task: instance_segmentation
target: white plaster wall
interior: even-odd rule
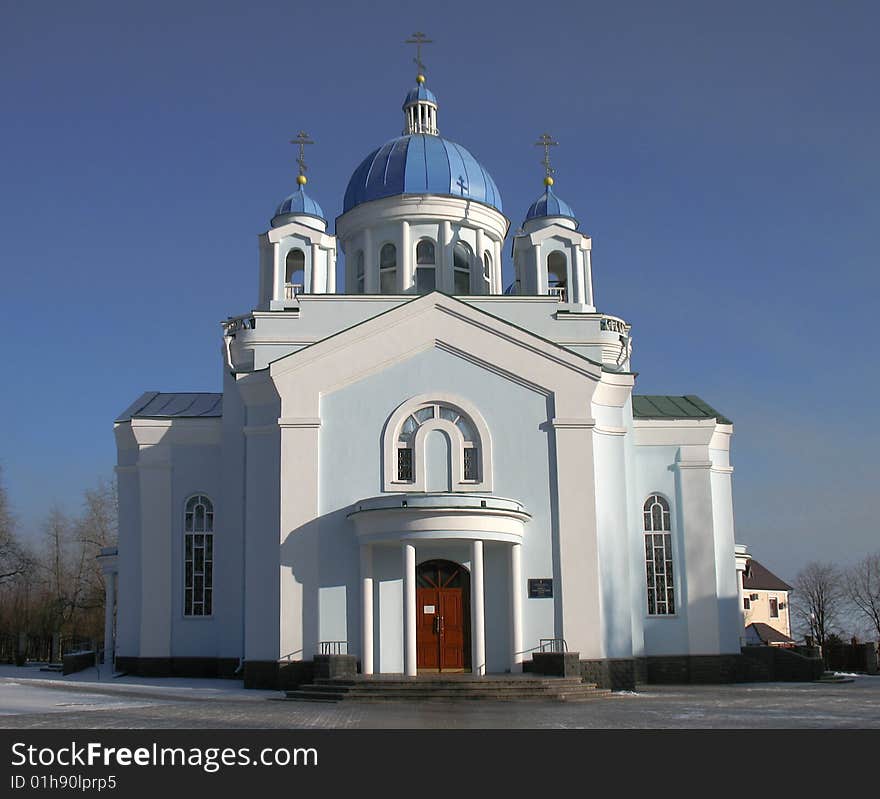
[[[173,446],[171,451],[172,465],[170,562],[171,566],[170,597],[171,619],[171,656],[238,657],[240,650],[237,641],[239,630],[228,618],[230,605],[234,606],[238,587],[235,581],[230,581],[228,568],[231,559],[238,560],[239,552],[237,541],[224,535],[227,526],[220,527],[219,523],[227,512],[220,485],[221,446]],[[186,500],[194,494],[203,494],[210,498],[214,506],[216,524],[213,543],[215,565],[214,569],[213,612],[212,617],[185,617],[183,604],[184,582],[184,511]]]
[[[738,577],[735,567],[735,533],[731,482],[732,476],[726,468],[728,453],[710,450],[713,462],[722,468],[719,472],[713,469],[709,476],[712,495],[713,525],[715,536],[715,558],[716,590],[718,602],[720,648],[722,652],[739,653],[739,643],[742,632],[742,608]]]
[[[140,648],[141,590],[141,544],[139,479],[135,468],[137,449],[119,449],[117,474],[119,509],[118,570],[116,648],[116,656],[138,657]]]
[[[520,500],[534,517],[527,527],[523,545],[523,597],[528,577],[556,577],[552,535],[553,511],[547,420],[549,411],[545,397],[443,351],[432,349],[321,398],[321,536],[333,541],[321,558],[321,586],[346,584],[349,600],[346,612],[350,639],[358,636],[359,606],[356,587],[359,554],[351,523],[344,516],[350,505],[360,499],[382,493],[381,441],[384,424],[396,407],[408,397],[433,391],[461,395],[476,405],[485,417],[493,439],[495,464],[495,494]],[[403,576],[400,550],[392,548],[392,552],[378,551],[374,557],[378,588],[377,622],[381,635],[378,648],[380,669],[399,670],[396,653],[403,650],[398,637],[402,623],[402,608],[394,603],[399,591],[391,586]],[[503,671],[509,666],[508,598],[503,547],[486,547],[486,590],[487,600],[486,617],[488,670]],[[555,636],[554,601],[523,599],[524,647],[537,647],[539,638]],[[419,545],[416,559],[421,562],[428,549]]]
[[[687,582],[685,571],[684,521],[679,508],[674,466],[678,448],[671,446],[636,446],[635,452],[636,511],[632,532],[640,546],[632,548],[636,554],[633,566],[635,613],[639,614],[643,620],[645,655],[680,655],[689,653],[688,629]],[[648,616],[647,611],[647,599],[645,577],[644,534],[641,510],[646,498],[653,493],[660,493],[669,501],[672,522],[673,558],[675,572],[677,613],[673,616]]]

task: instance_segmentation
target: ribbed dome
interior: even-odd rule
[[[420,101],[429,102],[437,105],[437,99],[433,92],[428,89],[424,84],[419,84],[418,86],[410,90],[406,96],[403,105],[404,110],[407,106]]]
[[[500,193],[492,177],[467,149],[460,145],[435,135],[413,134],[402,136],[391,140],[368,155],[357,168],[350,179],[344,198],[344,213],[365,202],[396,195],[411,194],[432,194],[467,198],[492,206],[502,212],[502,205]]]
[[[323,210],[319,204],[315,201],[305,192],[304,188],[300,185],[292,194],[283,200],[276,211],[276,216],[287,214],[304,214],[317,217],[321,219],[325,219]]]
[[[543,217],[558,216],[567,217],[576,220],[575,214],[572,208],[565,202],[556,196],[551,187],[547,186],[544,192],[529,208],[525,217],[526,221],[531,219]]]

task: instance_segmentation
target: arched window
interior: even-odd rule
[[[670,615],[675,613],[674,583],[671,532],[671,517],[668,501],[662,496],[654,493],[645,502],[643,508],[643,526],[645,538],[645,547],[648,615]]]
[[[567,266],[567,260],[565,254],[558,250],[549,254],[547,261],[548,289],[548,293],[557,297],[562,302],[566,302]]]
[[[397,284],[396,278],[397,272],[396,247],[392,243],[387,243],[380,249],[380,293],[385,294],[392,294],[396,292]]]
[[[408,415],[400,426],[396,444],[396,481],[414,484],[416,480],[415,447],[416,432],[424,425],[438,419],[451,423],[460,433],[461,448],[457,456],[460,460],[456,471],[460,476],[459,483],[474,483],[480,481],[480,442],[475,426],[468,416],[458,409],[444,403],[430,403],[418,408]]]
[[[491,432],[479,409],[467,398],[450,394],[432,392],[411,397],[397,407],[388,419],[383,430],[381,448],[383,492],[426,492],[435,491],[472,492],[491,492],[493,488],[493,452]]]
[[[296,248],[289,251],[286,258],[285,275],[285,299],[292,299],[297,295],[304,292],[305,253],[300,249]]]
[[[435,243],[429,239],[423,239],[418,242],[416,249],[416,289],[418,293],[423,294],[433,291],[436,287],[436,266]]]
[[[472,252],[469,246],[463,242],[457,242],[453,248],[454,288],[454,294],[459,295],[467,295],[471,293],[471,282],[470,277],[472,256]]]
[[[355,262],[356,293],[363,294],[365,290],[365,260],[363,251],[358,251],[356,255]]]
[[[213,598],[213,542],[214,512],[211,500],[203,495],[195,495],[188,499],[185,506],[184,527],[184,616],[212,616]]]
[[[483,279],[485,286],[485,293],[490,293],[492,268],[492,257],[489,251],[486,250],[483,257]]]

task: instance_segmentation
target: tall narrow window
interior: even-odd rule
[[[423,294],[433,291],[436,287],[436,264],[435,245],[433,241],[428,239],[423,239],[418,242],[416,249],[416,288],[418,293]]]
[[[779,603],[777,597],[771,596],[769,599],[769,612],[770,618],[779,618]]]
[[[365,291],[365,260],[363,251],[358,251],[355,261],[356,267],[355,273],[356,279],[356,293],[363,294]]]
[[[289,251],[286,258],[285,275],[285,299],[293,299],[295,296],[304,292],[304,283],[305,255],[303,251],[297,248]]]
[[[396,292],[397,274],[396,246],[387,242],[380,250],[380,293],[385,294],[392,294]]]
[[[185,507],[184,532],[184,616],[212,616],[213,594],[213,537],[214,515],[212,502],[205,495],[195,495],[188,500]]]
[[[667,500],[657,493],[648,498],[643,507],[647,589],[648,615],[669,615],[675,613],[674,585],[672,551],[670,510]]]
[[[463,242],[457,242],[453,248],[454,288],[454,294],[459,295],[467,295],[471,293],[471,282],[470,277],[472,252],[467,244]]]
[[[483,276],[484,290],[486,294],[492,293],[491,291],[492,258],[490,252],[486,250],[483,257]]]
[[[567,265],[567,260],[565,254],[559,251],[554,251],[547,257],[548,291],[549,294],[557,297],[561,303],[566,301]]]

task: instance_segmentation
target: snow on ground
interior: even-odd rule
[[[156,678],[125,676],[114,677],[106,670],[91,668],[66,676],[56,672],[41,671],[39,664],[20,667],[0,664],[0,686],[20,685],[30,687],[57,688],[70,690],[76,689],[101,695],[115,695],[181,699],[185,698],[205,700],[216,699],[244,701],[262,701],[269,697],[278,697],[278,691],[244,689],[242,680],[180,677]],[[0,694],[0,713],[3,713],[3,694]]]

